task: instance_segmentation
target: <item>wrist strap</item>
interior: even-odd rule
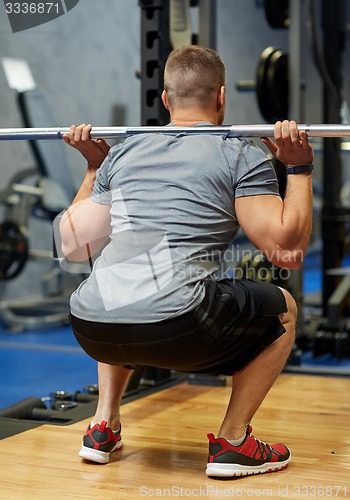
[[[298,165],[291,167],[286,167],[286,173],[289,174],[307,173],[311,173],[314,167],[313,168],[313,164],[308,164],[306,165]]]

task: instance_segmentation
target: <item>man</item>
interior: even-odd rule
[[[205,134],[187,135],[146,134],[128,139],[111,149],[103,140],[90,140],[91,125],[72,126],[65,138],[66,143],[80,151],[88,161],[86,175],[74,200],[63,216],[60,227],[63,253],[72,261],[95,260],[92,272],[73,294],[71,300],[71,324],[77,340],[88,354],[98,360],[99,398],[96,413],[84,436],[80,457],[100,463],[108,462],[110,453],[121,447],[119,404],[132,368],[140,365],[162,367],[183,372],[233,375],[233,390],[226,414],[217,435],[209,434],[208,476],[229,476],[253,474],[283,469],[290,462],[290,451],[282,444],[269,446],[253,437],[250,422],[287,360],[295,340],[296,304],[288,292],[270,284],[248,280],[218,279],[216,273],[240,226],[251,242],[279,267],[299,268],[307,248],[312,220],[312,171],[313,151],[304,132],[299,133],[295,122],[284,121],[275,123],[274,140],[261,138],[271,153],[285,165],[289,175],[285,196],[281,199],[274,170],[264,153],[244,140]],[[225,106],[225,67],[215,51],[196,46],[188,46],[172,51],[165,68],[162,101],[170,113],[172,126],[219,125],[223,123]]]

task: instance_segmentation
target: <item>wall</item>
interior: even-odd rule
[[[36,28],[13,34],[5,12],[4,4],[0,1],[0,57],[14,57],[27,59],[38,87],[50,103],[58,127],[74,123],[91,122],[97,126],[106,126],[114,124],[138,124],[140,119],[139,103],[140,81],[134,76],[140,65],[140,18],[137,0],[82,0],[74,9],[57,19]],[[33,158],[26,142],[2,142],[1,146],[0,165],[0,190],[5,187],[14,173],[33,165]],[[39,276],[50,269],[51,263],[46,260],[29,263],[19,277],[6,283],[2,291],[6,298],[27,296],[30,288],[31,294],[42,293]],[[0,67],[0,127],[22,127],[14,92],[9,88],[1,66]],[[31,248],[51,249],[51,231],[50,224],[33,219],[30,224]],[[79,154],[62,143],[62,147],[72,170],[72,181],[78,186],[84,171],[84,165]]]
[[[139,122],[139,82],[134,75],[140,64],[139,35],[139,11],[137,0],[81,0],[75,8],[61,17],[39,27],[13,34],[2,1],[0,5],[0,56],[24,58],[28,61],[38,87],[50,101],[58,126],[64,126],[72,123],[91,122],[97,125],[106,126],[113,124],[115,108],[123,108],[125,112],[125,123],[131,124]],[[21,126],[13,92],[8,87],[0,67],[0,127]],[[31,161],[23,144],[2,144],[2,157],[7,167],[0,166],[2,174],[1,184],[7,179],[10,170],[9,165],[14,163],[19,167],[30,165]],[[80,159],[67,148],[67,153],[74,165],[80,165]]]

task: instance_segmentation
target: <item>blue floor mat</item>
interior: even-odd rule
[[[4,408],[27,397],[48,397],[50,392],[61,390],[72,392],[82,390],[84,386],[97,383],[96,362],[87,356],[78,345],[70,328],[66,327],[58,329],[42,330],[38,332],[26,332],[19,334],[12,334],[0,328],[0,408]]]

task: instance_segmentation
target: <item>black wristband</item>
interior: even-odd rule
[[[311,173],[314,167],[313,168],[313,164],[308,164],[306,165],[298,165],[291,167],[286,167],[286,173],[289,174],[307,173]]]

